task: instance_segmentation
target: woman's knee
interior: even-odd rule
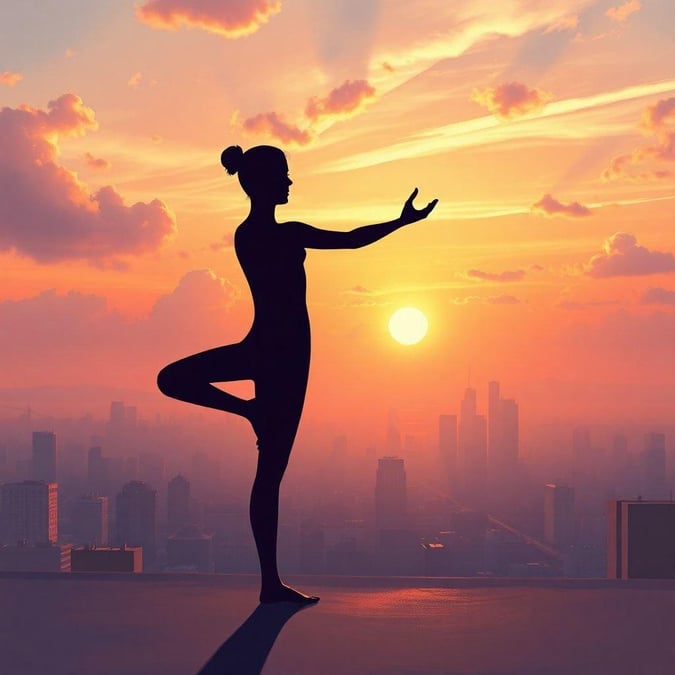
[[[184,376],[180,367],[177,363],[172,363],[163,368],[157,375],[157,385],[159,389],[164,395],[175,398],[181,398],[181,393],[185,393],[186,385]]]

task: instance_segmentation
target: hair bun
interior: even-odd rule
[[[229,175],[234,175],[240,169],[244,153],[241,147],[237,145],[233,145],[224,150],[221,155],[221,163]]]

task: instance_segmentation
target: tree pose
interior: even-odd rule
[[[260,563],[261,575],[260,602],[265,603],[285,601],[307,603],[319,601],[316,596],[307,596],[283,584],[278,572],[276,559],[279,491],[302,413],[310,362],[310,326],[306,302],[305,249],[351,249],[366,246],[406,225],[426,218],[437,204],[436,199],[420,210],[413,206],[417,187],[404,204],[400,217],[388,222],[363,226],[348,232],[323,230],[298,222],[278,223],[275,216],[276,206],[287,203],[291,184],[286,157],[280,149],[264,145],[251,148],[245,152],[238,146],[230,146],[221,154],[221,163],[230,175],[237,174],[242,188],[250,199],[250,213],[236,230],[234,242],[236,254],[248,282],[254,302],[254,320],[248,335],[239,343],[214,348],[182,359],[163,368],[158,375],[158,387],[165,395],[184,401],[236,414],[249,420],[256,435],[259,450],[257,468],[250,499],[250,519]],[[249,379],[255,383],[255,398],[246,400],[220,390],[213,383]]]

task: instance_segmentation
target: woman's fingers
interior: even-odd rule
[[[408,199],[406,201],[407,204],[412,205],[413,200],[414,200],[418,193],[418,189],[416,186],[412,192]]]

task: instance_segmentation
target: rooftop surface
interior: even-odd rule
[[[298,610],[287,605],[257,606],[257,578],[239,575],[133,575],[2,573],[0,577],[0,672],[15,675],[141,675],[250,674],[281,675],[605,675],[671,675],[675,669],[675,582],[568,580],[461,579],[318,577],[288,578],[289,583],[321,596],[319,604]]]

